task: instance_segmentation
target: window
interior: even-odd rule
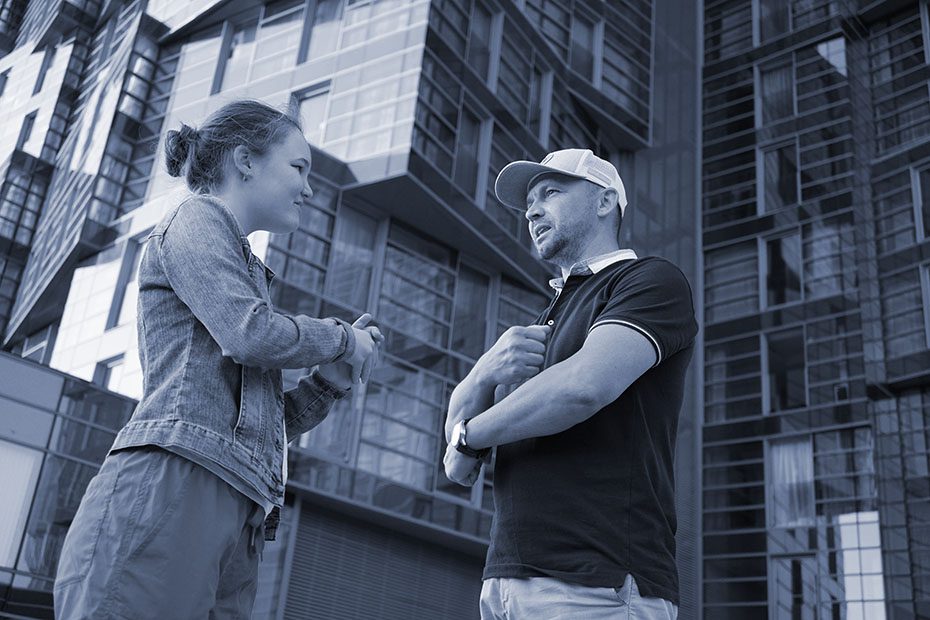
[[[106,360],[97,363],[92,380],[92,382],[109,390],[119,392],[123,374],[124,366],[124,356],[120,355],[113,358]]]
[[[807,405],[806,389],[806,367],[803,330],[801,327],[770,333],[765,336],[767,344],[767,412],[774,413],[803,407]]]
[[[32,95],[39,93],[43,87],[46,75],[53,62],[56,51],[56,47],[53,45],[49,45],[46,49],[40,66],[36,82],[33,90]]]
[[[134,285],[137,279],[140,262],[143,253],[142,248],[138,242],[129,240],[124,251],[120,270],[114,295],[107,320],[106,330],[135,320],[136,316],[137,287]]]
[[[930,238],[930,167],[921,169],[912,169],[911,173],[914,214],[916,225],[916,239],[919,241]]]
[[[760,39],[763,43],[788,32],[790,28],[790,17],[791,3],[784,0],[759,0]]]
[[[789,235],[772,239],[765,242],[766,248],[766,303],[768,307],[799,301],[802,297],[802,288],[801,275],[802,271],[801,238],[800,232]]]
[[[258,22],[257,18],[253,18],[247,21],[236,24],[227,24],[227,39],[225,43],[218,68],[218,76],[211,94],[215,94],[221,90],[227,90],[245,84],[248,79],[249,69],[253,55]]]
[[[588,80],[593,80],[595,76],[595,52],[597,25],[585,16],[576,13],[573,18],[572,25],[570,65],[572,69],[580,74]]]
[[[770,575],[771,591],[769,603],[774,612],[773,618],[817,618],[818,598],[820,590],[816,556],[812,554],[806,556],[772,557],[770,561]]]
[[[797,144],[793,142],[763,151],[763,183],[764,211],[772,211],[797,204],[799,193],[799,178],[797,162]]]
[[[259,79],[279,73],[296,65],[298,48],[300,48],[304,11],[304,0],[279,0],[265,5],[255,42],[254,57],[249,68],[252,79]]]
[[[810,436],[769,441],[767,454],[768,486],[767,510],[769,525],[775,527],[786,527],[809,526],[814,524],[815,511],[814,488],[814,472],[812,443]]]
[[[759,304],[758,281],[758,252],[755,241],[731,245],[705,252],[705,304],[708,322],[712,323],[726,320],[758,311]]]
[[[847,293],[856,288],[857,268],[855,262],[855,247],[852,220],[848,213],[836,217],[813,221],[803,226],[803,254],[804,264],[803,277],[804,299],[812,299]]]
[[[304,94],[295,95],[299,115],[305,136],[312,145],[319,146],[322,142],[325,129],[326,109],[330,93],[329,83],[324,86],[315,88]]]
[[[463,107],[459,119],[459,130],[457,136],[457,149],[455,161],[454,179],[457,185],[471,197],[476,197],[476,184],[478,180],[479,159],[482,128],[482,121],[466,107]]]
[[[705,422],[712,423],[752,416],[758,416],[762,414],[761,391],[761,366],[758,337],[752,336],[719,343],[708,344],[705,349]]]
[[[301,50],[299,62],[316,59],[336,51],[338,45],[339,31],[342,22],[341,18],[342,0],[318,0],[311,3],[311,9],[308,13],[309,24],[304,26],[304,40],[301,45]]]
[[[758,99],[761,109],[761,120],[763,126],[779,120],[793,116],[795,112],[795,86],[793,64],[789,62],[775,66],[759,67],[759,81],[760,95]]]
[[[343,302],[355,309],[361,310],[367,307],[373,266],[375,262],[375,249],[378,226],[377,220],[344,205],[340,210],[332,247],[333,257],[331,266],[327,274],[325,290],[326,295]]]
[[[470,27],[467,58],[469,66],[485,81],[489,79],[492,39],[493,16],[490,11],[482,2],[478,1],[474,5]]]
[[[37,115],[37,111],[34,111],[26,116],[21,127],[20,133],[16,143],[16,149],[22,149],[31,137]]]
[[[0,566],[9,567],[15,566],[26,523],[43,457],[42,452],[5,441],[0,441],[0,468],[3,472],[4,483],[0,487],[0,547]]]
[[[456,285],[451,348],[476,360],[484,353],[487,316],[487,307],[490,294],[490,285],[488,276],[465,265],[460,265]]]

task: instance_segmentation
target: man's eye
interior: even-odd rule
[[[545,191],[545,194],[547,197],[553,195],[555,192],[556,194],[558,190],[557,190],[553,188],[550,188]]]

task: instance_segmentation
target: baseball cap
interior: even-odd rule
[[[579,179],[585,179],[602,187],[615,189],[618,194],[618,204],[623,215],[627,204],[625,188],[617,170],[611,163],[597,156],[589,149],[564,149],[550,153],[538,163],[527,161],[518,161],[510,163],[501,170],[495,182],[495,192],[499,200],[507,206],[523,211],[526,207],[526,194],[531,183],[539,174],[556,173]]]

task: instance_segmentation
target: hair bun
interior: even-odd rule
[[[170,130],[166,133],[165,148],[167,172],[174,177],[178,177],[184,174],[185,165],[189,158],[191,152],[199,137],[199,132],[194,128],[182,123],[180,130]]]

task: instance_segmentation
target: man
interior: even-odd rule
[[[560,268],[562,277],[550,281],[556,295],[532,327],[511,327],[479,361],[452,394],[446,425],[448,445],[444,460],[447,477],[466,486],[474,483],[491,447],[497,446],[494,492],[495,510],[480,602],[482,619],[601,618],[676,619],[678,590],[675,550],[674,451],[683,386],[697,328],[688,281],[674,265],[660,258],[638,258],[632,251],[619,249],[618,234],[627,202],[624,186],[614,166],[587,150],[570,149],[553,152],[540,162],[515,161],[502,169],[495,186],[498,198],[506,205],[524,210],[538,255]],[[523,383],[502,400],[508,385]]]

